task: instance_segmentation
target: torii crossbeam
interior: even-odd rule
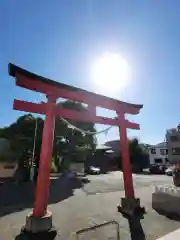
[[[128,147],[127,128],[134,129],[140,129],[139,124],[130,122],[125,119],[125,114],[138,114],[143,105],[131,104],[107,97],[71,86],[50,80],[46,78],[37,75],[14,65],[10,63],[9,66],[9,74],[16,78],[16,85],[36,92],[44,93],[47,97],[47,103],[34,103],[14,99],[14,109],[29,112],[38,113],[46,115],[43,132],[42,145],[40,159],[40,163],[38,176],[35,196],[35,200],[33,212],[33,216],[43,216],[46,214],[49,196],[50,176],[50,170],[54,136],[55,117],[58,116],[65,118],[82,121],[119,126],[120,140],[120,148],[122,155],[122,161],[124,182],[125,194],[126,198],[134,199],[134,192],[131,167]],[[59,97],[88,104],[87,112],[83,113],[76,111],[65,109],[56,105],[56,102]],[[117,115],[117,119],[105,118],[107,117],[96,116],[96,106],[116,111]]]

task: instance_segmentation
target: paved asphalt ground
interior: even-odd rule
[[[111,220],[115,220],[119,222],[120,226],[120,239],[125,240],[130,239],[130,235],[128,223],[117,211],[117,206],[120,202],[120,198],[124,196],[124,192],[122,175],[121,171],[107,174],[94,176],[87,176],[88,181],[83,185],[78,181],[75,183],[64,178],[58,179],[54,177],[52,180],[50,199],[50,208],[53,214],[53,221],[55,226],[59,229],[60,233],[61,239],[74,239],[76,231],[85,228]],[[0,186],[0,239],[7,240],[13,239],[19,233],[21,228],[25,222],[26,215],[29,213],[32,207],[33,197],[32,191],[33,187],[26,184],[20,187],[7,185],[5,186]],[[156,213],[151,207],[151,196],[153,189],[153,185],[161,184],[163,183],[168,184],[172,182],[172,178],[164,175],[133,175],[136,197],[140,197],[141,201],[141,205],[146,207],[147,213],[141,222],[147,240],[154,240],[175,230],[180,228],[180,222],[169,219]],[[91,232],[90,235],[84,234],[78,239],[94,239],[91,234],[96,234],[97,239],[115,239],[115,229],[113,225],[97,231],[95,233]]]

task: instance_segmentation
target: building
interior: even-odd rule
[[[149,167],[151,171],[151,168],[157,165],[162,165],[166,167],[169,165],[168,154],[168,149],[166,141],[155,145],[152,145],[148,146],[148,150],[149,156],[150,167]]]
[[[114,150],[114,155],[117,156],[119,156],[120,152],[120,140],[111,140],[113,141],[109,141],[104,144],[107,146],[113,147],[112,148],[113,152]],[[141,148],[143,152],[148,154],[148,147],[149,145],[143,143],[139,143],[139,147]]]
[[[113,141],[108,141],[104,144],[106,145],[104,146],[111,147],[111,149],[113,152],[111,154],[112,157],[118,157],[120,154],[120,140],[111,140]]]
[[[85,164],[85,169],[86,169],[90,166],[92,166],[97,167],[101,169],[101,172],[106,172],[113,169],[114,168],[114,164],[112,154],[115,152],[112,149],[112,147],[104,145],[100,145],[96,146],[96,149],[92,156],[87,157]],[[117,169],[117,166],[116,167]]]
[[[132,159],[131,159],[132,161],[132,171],[137,173],[138,172],[142,172],[144,168],[145,169],[149,167],[149,158],[148,149],[148,145],[143,143],[139,143],[138,141],[135,143],[139,144],[136,146],[142,150],[141,155],[139,155],[138,159],[138,163],[135,159],[135,161],[133,161],[136,157]],[[113,140],[105,143],[106,146],[111,146],[112,148],[113,153],[111,153],[111,157],[114,161],[114,166],[115,164],[115,162],[119,162],[119,160],[118,160],[121,155],[120,148],[120,140]],[[122,161],[120,161],[120,164],[116,163],[118,164],[118,168],[121,168]],[[130,158],[133,158],[132,157],[132,155],[130,153]],[[136,139],[131,139],[134,140]]]
[[[168,151],[168,156],[170,163],[175,163],[180,162],[180,126],[179,124],[177,128],[174,128],[167,130],[166,135],[166,139]]]

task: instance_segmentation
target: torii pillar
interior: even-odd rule
[[[39,170],[35,195],[35,199],[33,211],[27,218],[25,230],[33,233],[45,231],[49,231],[52,227],[52,218],[51,214],[47,209],[49,196],[50,178],[50,172],[54,135],[54,131],[55,117],[58,116],[79,121],[84,121],[110,125],[119,126],[120,138],[120,148],[122,155],[122,161],[124,182],[125,194],[125,198],[122,199],[121,205],[123,206],[117,208],[124,216],[131,217],[138,216],[142,217],[145,211],[140,206],[140,200],[135,198],[132,178],[132,174],[129,154],[127,132],[127,128],[134,129],[140,129],[139,124],[130,122],[125,119],[125,114],[138,114],[140,110],[143,106],[124,102],[97,94],[64,84],[53,81],[30,72],[12,64],[9,64],[9,74],[16,78],[16,85],[27,89],[43,93],[47,96],[47,103],[33,103],[14,99],[14,109],[29,112],[44,114],[47,117],[45,117],[41,150]],[[56,105],[56,101],[59,97],[88,104],[87,112],[83,113],[77,111],[65,109]],[[96,106],[116,111],[117,115],[116,119],[107,118],[96,115]]]

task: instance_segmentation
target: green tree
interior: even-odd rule
[[[70,150],[74,151],[77,147],[82,147],[86,146],[88,148],[94,149],[96,144],[96,138],[92,135],[85,135],[82,133],[72,128],[68,127],[66,123],[64,123],[58,116],[56,119],[55,134],[55,138],[59,140],[56,141],[56,147],[55,147],[59,152],[61,148],[62,145],[64,150],[68,151]],[[87,109],[81,104],[77,102],[69,101],[65,101],[65,102],[58,104],[60,105],[64,108],[86,113]],[[96,132],[95,127],[93,123],[83,122],[76,121],[67,119],[70,124],[85,131]]]
[[[35,118],[32,114],[27,114],[18,118],[16,122],[13,123],[8,127],[0,129],[0,136],[9,140],[11,144],[11,149],[20,155],[22,155],[25,149],[32,153],[33,149],[34,137],[36,122],[37,120],[37,128],[36,143],[35,154],[36,164],[39,165],[39,160],[41,148],[42,136],[43,127],[44,121],[40,118]],[[58,160],[57,156],[61,156],[66,154],[66,159],[70,159],[73,153],[75,153],[78,147],[86,147],[94,150],[96,143],[96,138],[91,135],[83,135],[82,133],[75,130],[71,128],[68,128],[67,124],[62,121],[59,116],[57,117],[55,123],[54,143],[54,147],[53,152],[54,161],[58,166]],[[87,111],[86,107],[79,103],[71,101],[66,101],[58,104],[64,108],[78,111],[82,113]],[[81,122],[70,120],[68,120],[71,124],[81,129],[88,131],[94,132],[96,131],[93,123]]]
[[[56,164],[58,164],[58,156],[64,156],[63,161],[63,165],[67,167],[68,163],[72,161],[77,161],[75,160],[83,154],[79,154],[79,147],[81,147],[85,148],[83,156],[86,155],[86,149],[91,149],[91,151],[94,151],[96,144],[96,137],[92,135],[84,135],[83,133],[76,130],[74,128],[68,127],[67,123],[66,123],[59,118],[61,117],[56,117],[55,132],[54,151],[54,155]],[[80,103],[68,100],[64,102],[58,103],[61,107],[72,110],[77,111],[82,113],[86,113],[87,110],[85,106]],[[75,121],[66,119],[72,125],[85,131],[95,132],[96,131],[95,127],[93,123]]]
[[[29,164],[32,158],[33,147],[36,122],[37,120],[38,128],[37,126],[36,144],[35,153],[36,165],[38,165],[41,146],[42,134],[43,124],[43,120],[40,118],[36,118],[31,115],[32,114],[28,114],[22,116],[18,118],[16,122],[7,127],[0,131],[0,137],[3,137],[9,140],[11,146],[11,150],[18,156],[18,160],[19,171],[23,171],[24,167],[25,166],[29,166]]]
[[[36,120],[38,125],[37,129],[36,142],[36,153],[38,153],[41,146],[42,133],[43,125],[43,120],[40,118],[36,118],[34,117],[30,114],[26,115],[24,115],[18,118],[16,122],[12,124],[1,132],[1,137],[4,137],[10,141],[11,145],[11,149],[21,154],[23,149],[25,148],[31,151],[33,150],[34,136],[35,132]]]
[[[129,149],[131,162],[133,170],[134,171],[140,172],[141,171],[148,166],[148,155],[145,151],[141,143],[140,145],[138,139],[134,138],[135,139],[129,140]]]
[[[140,144],[137,138],[133,138],[135,139],[129,140],[129,149],[130,159],[132,167],[133,172],[140,172],[144,169],[149,167],[149,157],[146,145],[142,144]],[[118,166],[119,169],[122,169],[122,157],[120,152],[120,155],[115,158],[114,160]]]

